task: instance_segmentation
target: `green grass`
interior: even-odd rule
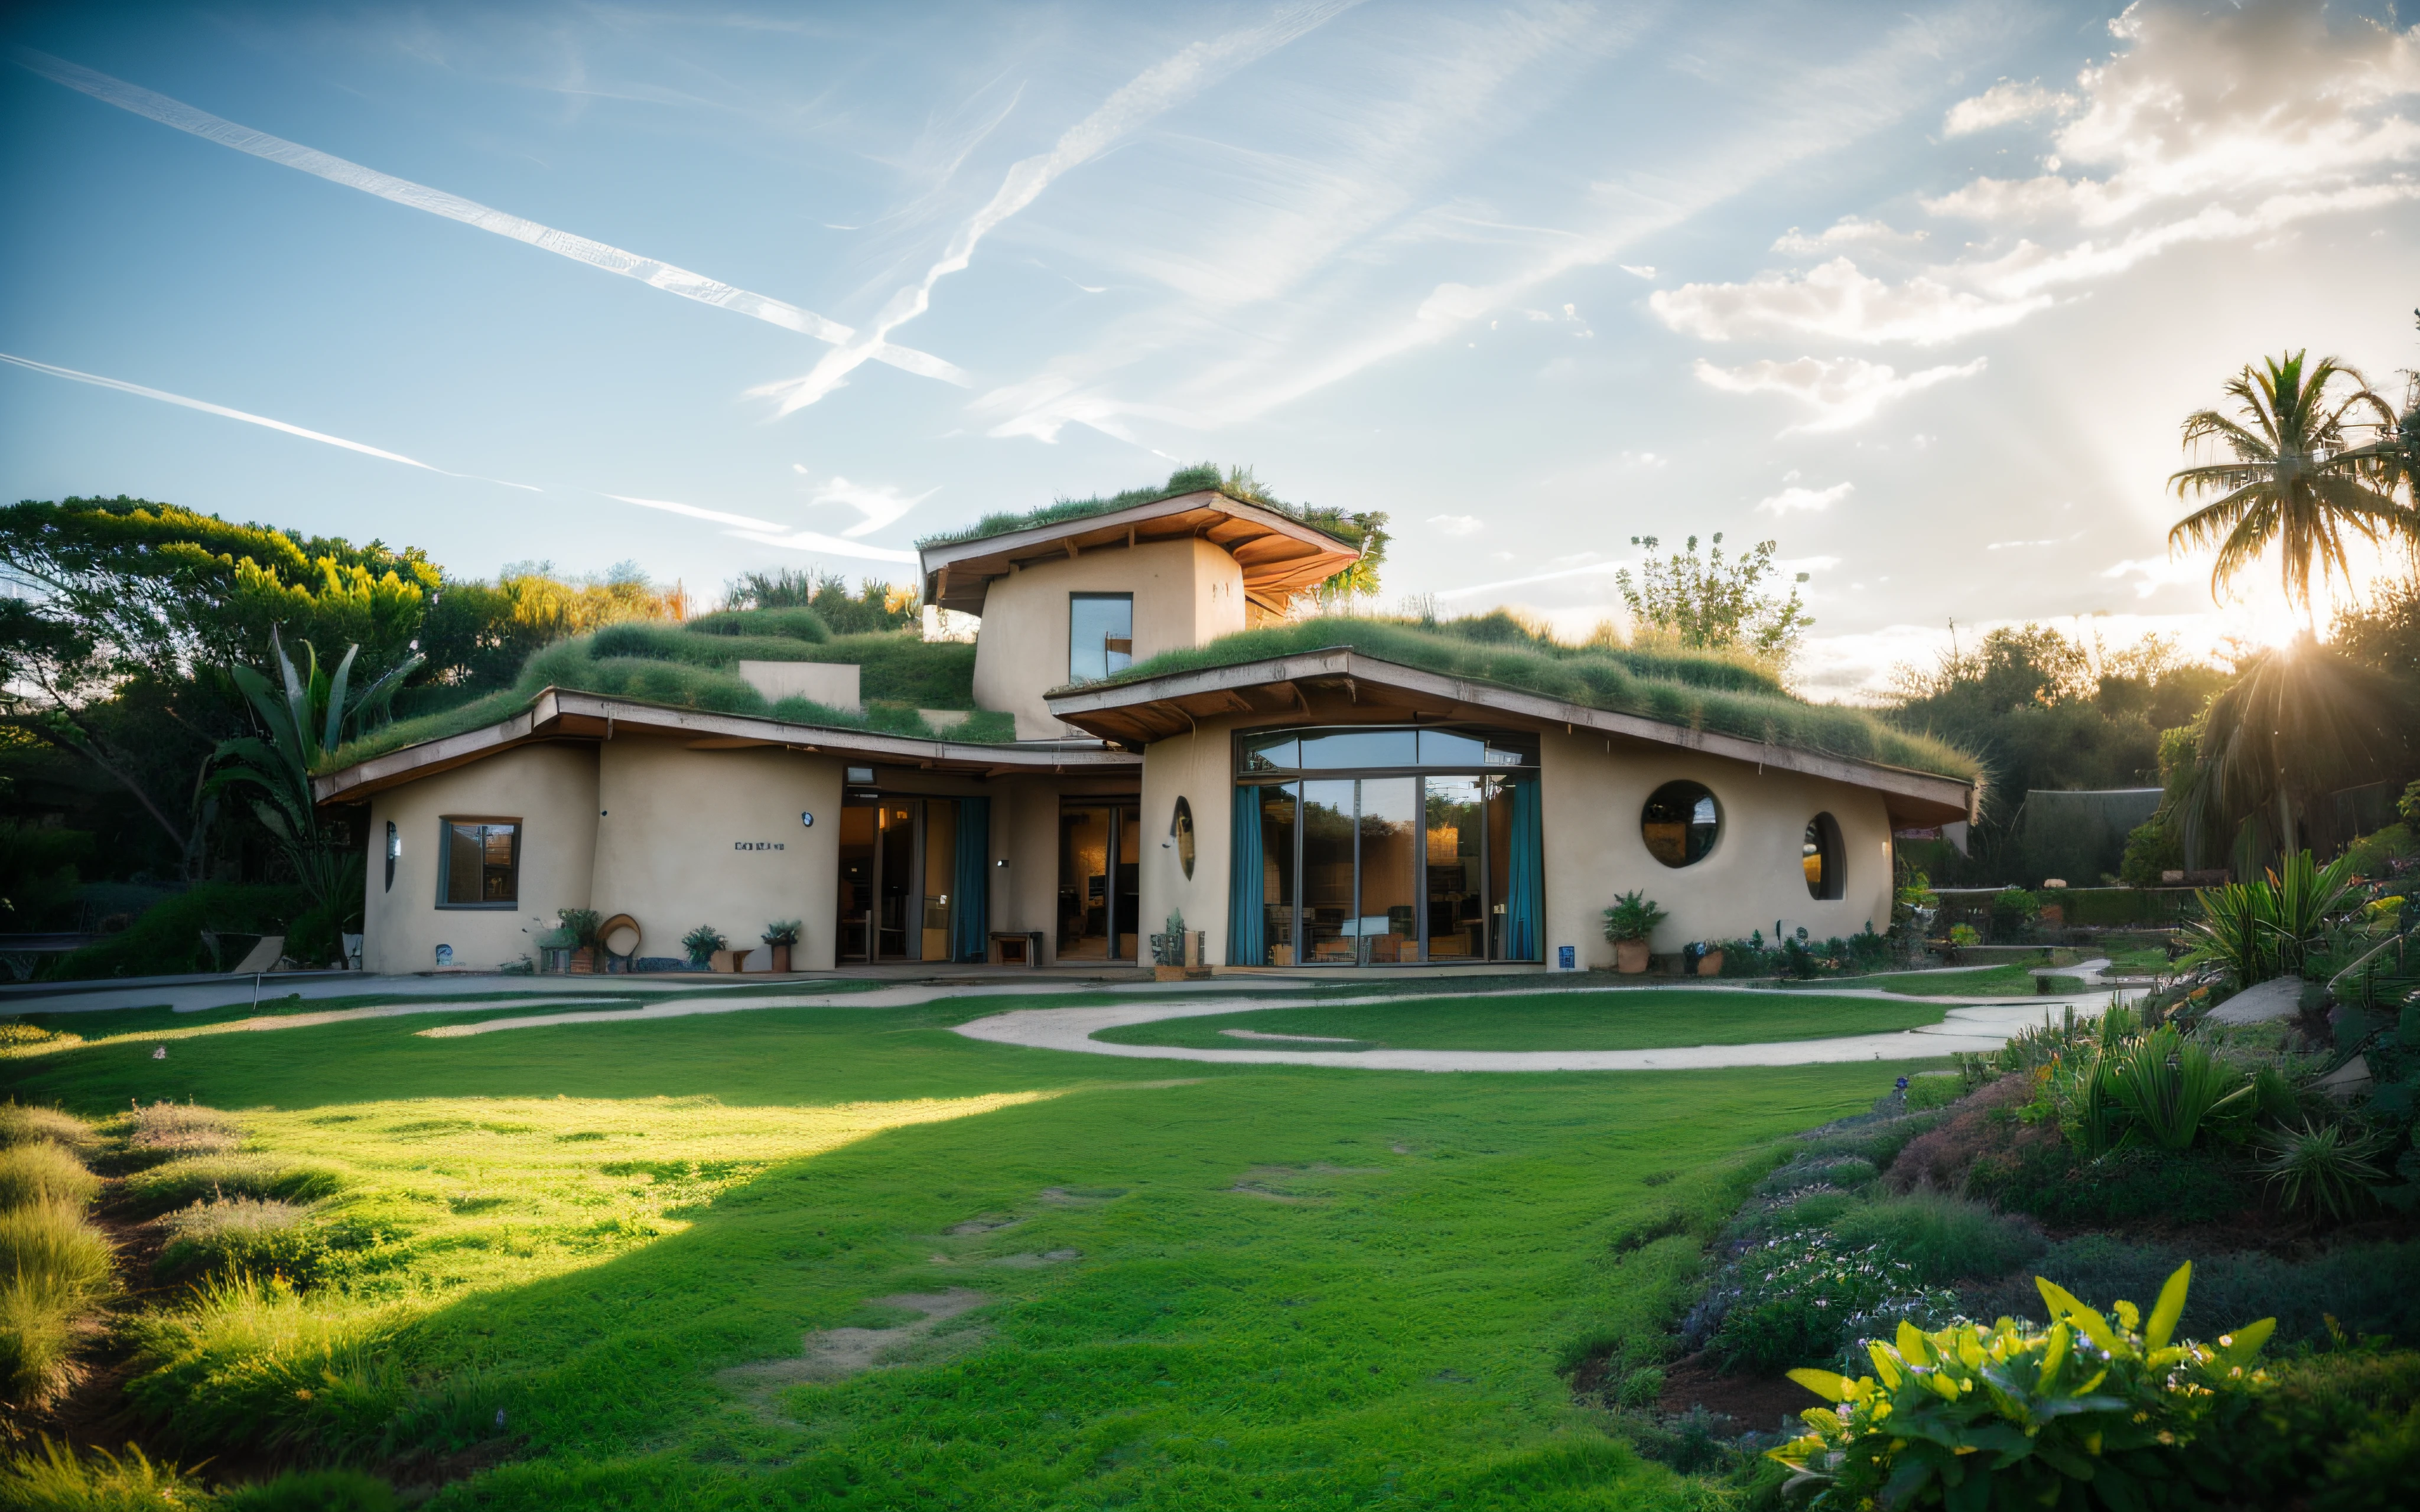
[[[1888,993],[1931,996],[2041,996],[2036,985],[2034,968],[2017,964],[2003,964],[1959,971],[1945,971],[1873,978],[1868,984]]]
[[[1900,1030],[1940,1022],[1939,1007],[1837,996],[1791,996],[1681,988],[1509,996],[1435,997],[1381,1004],[1249,1011],[1133,1026],[1101,1032],[1095,1039],[1121,1043],[1235,1050],[1285,1048],[1227,1035],[1227,1029],[1338,1038],[1348,1043],[1299,1045],[1304,1050],[1444,1049],[1488,1051],[1621,1050],[1785,1041]]]
[[[166,1451],[179,1412],[216,1455],[280,1432],[316,1455],[442,1451],[488,1436],[504,1410],[518,1457],[442,1494],[437,1506],[1338,1507],[1373,1503],[1528,1509],[1669,1504],[1684,1491],[1575,1405],[1558,1368],[1613,1340],[1652,1350],[1695,1285],[1701,1245],[1774,1159],[1777,1137],[1864,1107],[1911,1063],[1619,1075],[1478,1076],[1130,1063],[966,1041],[947,1026],[1012,1005],[982,998],[913,1009],[804,1009],[426,1040],[423,1016],[186,1040],[163,1062],[133,1040],[0,1063],[14,1097],[97,1116],[166,1097],[237,1111],[247,1155],[340,1171],[313,1219],[353,1246],[316,1292],[225,1291],[140,1331],[165,1369],[147,1400]],[[799,1355],[802,1335],[835,1326],[889,1327],[915,1315],[877,1299],[954,1288],[987,1300],[912,1344],[903,1365],[821,1384],[729,1369]],[[1771,1002],[1776,1020],[1824,1011],[1811,998]]]

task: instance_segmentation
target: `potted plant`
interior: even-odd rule
[[[1188,959],[1188,937],[1181,911],[1168,916],[1165,933],[1150,935],[1150,945],[1154,964],[1155,979],[1158,980],[1176,980],[1206,978],[1212,975],[1207,966],[1190,963]]]
[[[1618,896],[1616,903],[1604,912],[1606,938],[1615,946],[1617,970],[1623,974],[1643,974],[1649,969],[1652,933],[1666,916],[1660,905],[1645,898],[1643,891],[1636,890]]]
[[[575,947],[570,953],[568,969],[571,974],[593,974],[595,970],[597,935],[603,916],[596,910],[582,908],[566,908],[558,911],[560,928],[573,934]]]
[[[792,949],[798,942],[802,932],[802,920],[768,922],[761,937],[764,944],[769,948],[771,955],[770,970],[777,973],[786,973],[791,969],[790,957]]]
[[[682,943],[687,952],[688,962],[692,970],[710,970],[713,955],[728,948],[725,936],[712,926],[701,924],[682,936]]]
[[[570,929],[559,926],[541,932],[535,941],[538,951],[537,973],[561,974],[569,972],[571,956],[579,942],[576,933]]]

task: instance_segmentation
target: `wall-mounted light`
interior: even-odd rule
[[[811,828],[814,821],[814,815],[810,811],[801,811],[801,818],[802,826]]]

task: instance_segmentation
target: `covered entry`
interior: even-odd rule
[[[1055,956],[1063,960],[1139,960],[1140,808],[1135,799],[1063,801],[1060,812],[1058,898]]]
[[[989,865],[989,799],[939,798],[852,792],[845,796],[840,818],[837,958],[840,963],[980,961],[985,957]]]

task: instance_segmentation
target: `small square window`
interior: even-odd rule
[[[1131,594],[1071,594],[1070,617],[1069,683],[1078,685],[1101,681],[1131,665],[1133,646],[1133,601]]]
[[[442,820],[441,860],[438,906],[448,908],[509,908],[517,906],[520,825],[518,819],[450,817]]]

